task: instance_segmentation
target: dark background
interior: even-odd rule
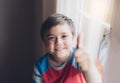
[[[39,39],[39,29],[41,24],[42,18],[42,0],[0,0],[0,83],[31,83],[33,65],[38,57],[39,57],[39,53],[42,51],[36,47],[38,47],[41,45],[41,41]],[[39,42],[39,44],[35,44]]]

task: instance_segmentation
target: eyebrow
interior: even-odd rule
[[[54,34],[48,34],[47,37],[50,36],[54,36]],[[62,35],[68,34],[64,32],[60,33]]]
[[[52,34],[48,34],[47,37],[52,36],[54,35]]]

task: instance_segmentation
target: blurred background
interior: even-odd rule
[[[33,65],[35,61],[39,54],[36,51],[36,46],[40,47],[40,44],[39,31],[42,18],[42,0],[0,0],[0,83],[31,83]],[[36,42],[39,42],[39,44],[36,44]],[[40,49],[39,52],[41,51]]]
[[[120,50],[120,34],[119,29],[120,23],[120,1],[118,0],[74,0],[74,2],[71,0],[0,0],[0,83],[32,83],[32,73],[33,67],[37,59],[41,57],[44,52],[43,45],[43,44],[40,38],[40,28],[41,24],[46,18],[47,17],[53,13],[60,13],[64,14],[68,16],[74,21],[76,28],[76,32],[77,34],[81,32],[83,32],[84,36],[84,40],[83,40],[82,44],[87,51],[91,54],[94,60],[99,59],[102,65],[103,69],[102,77],[103,79],[103,83],[119,83],[120,81],[119,76],[120,78],[120,68],[119,64],[120,54],[119,48]]]

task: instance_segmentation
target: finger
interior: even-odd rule
[[[83,61],[87,59],[86,53],[81,50],[81,51],[78,52],[80,53],[75,56],[77,61],[80,62],[78,61]]]

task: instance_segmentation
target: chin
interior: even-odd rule
[[[63,58],[68,56],[68,53],[63,53],[65,54],[61,53],[57,53],[56,56],[59,58]]]

